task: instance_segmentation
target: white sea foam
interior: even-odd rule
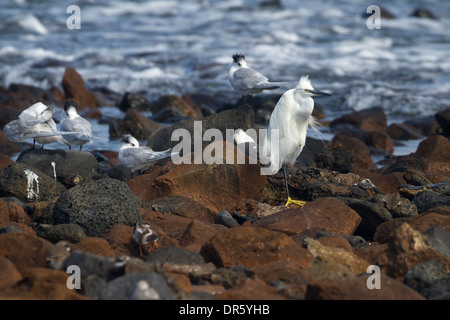
[[[48,33],[47,29],[34,14],[26,14],[26,15],[18,16],[16,22],[17,20],[18,25],[22,27],[24,29],[31,32],[43,35],[45,35]]]

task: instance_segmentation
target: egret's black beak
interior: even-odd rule
[[[333,96],[332,94],[317,90],[310,90],[310,94],[311,93],[315,95],[326,96]]]

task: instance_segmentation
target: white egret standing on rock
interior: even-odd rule
[[[244,55],[240,54],[236,54],[232,56],[233,62],[230,68],[229,73],[229,81],[232,87],[243,94],[242,99],[245,104],[246,98],[246,94],[252,94],[259,93],[265,90],[273,90],[279,88],[282,82],[269,82],[268,78],[259,72],[253,69],[248,66]]]
[[[263,145],[263,150],[270,159],[270,171],[274,174],[283,168],[284,179],[287,196],[287,201],[286,206],[292,203],[302,206],[305,202],[291,199],[289,193],[286,170],[286,164],[294,164],[297,158],[300,154],[305,146],[307,130],[309,126],[314,128],[315,124],[315,120],[312,115],[314,104],[313,96],[332,96],[331,94],[316,90],[312,86],[308,76],[302,76],[294,89],[287,90],[278,101],[271,115],[266,138]],[[278,139],[274,142],[279,145],[274,147],[271,137],[271,132],[274,128],[278,130]]]

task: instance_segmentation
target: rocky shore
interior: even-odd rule
[[[260,175],[260,164],[175,164],[168,160],[162,160],[141,174],[134,174],[119,164],[117,152],[109,150],[92,151],[32,149],[10,142],[0,131],[0,299],[138,299],[137,286],[144,281],[151,289],[151,299],[192,299],[196,300],[225,299],[281,300],[292,299],[450,299],[450,109],[429,117],[388,125],[385,113],[380,107],[350,113],[323,124],[334,134],[331,142],[309,138],[295,166],[288,169],[291,198],[306,201],[304,206],[284,207],[285,197],[284,181],[281,173],[271,176]],[[22,110],[37,101],[60,106],[69,98],[78,102],[83,116],[109,124],[110,138],[115,139],[128,132],[158,151],[174,146],[169,137],[176,128],[185,128],[192,133],[194,120],[202,120],[202,131],[215,127],[220,130],[257,128],[267,122],[279,96],[255,96],[250,105],[220,104],[212,97],[196,93],[179,96],[163,96],[152,103],[137,93],[119,94],[104,88],[88,89],[76,70],[68,67],[61,82],[61,89],[55,87],[48,90],[17,84],[0,89],[0,128],[17,117]],[[133,236],[135,222],[147,222],[159,236],[158,241],[142,245],[142,256]],[[422,139],[415,152],[405,156],[393,156],[394,151],[404,140]],[[81,273],[81,289],[68,289],[69,266],[79,266]],[[108,119],[102,115],[102,106],[115,106],[125,112],[125,119]],[[380,289],[368,289],[372,274],[366,270],[373,265],[381,270]],[[315,107],[315,117],[324,119],[328,106]],[[238,150],[226,142],[217,142],[220,148],[233,148],[232,155],[237,158]],[[384,160],[375,164],[372,155],[380,155]],[[145,117],[143,111],[152,111],[152,118]],[[11,161],[11,155],[20,153],[16,161]]]

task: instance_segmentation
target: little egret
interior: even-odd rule
[[[59,126],[62,131],[72,132],[77,133],[66,137],[67,141],[72,144],[79,145],[81,150],[83,145],[89,142],[92,142],[92,132],[90,123],[85,119],[78,114],[77,111],[78,106],[76,102],[70,101],[65,103],[64,110],[67,116],[67,117],[62,120]],[[71,146],[68,147],[71,149]]]
[[[232,56],[233,62],[230,68],[229,73],[229,81],[232,87],[243,94],[242,98],[244,103],[245,103],[246,94],[252,94],[259,93],[265,90],[273,90],[279,88],[282,82],[269,82],[268,78],[259,72],[253,69],[248,66],[244,55],[240,54],[236,54]]]
[[[270,159],[270,171],[274,174],[283,168],[284,179],[287,196],[287,201],[286,206],[292,203],[302,206],[305,202],[291,199],[289,193],[286,170],[286,164],[294,164],[297,158],[302,151],[305,145],[307,130],[310,125],[314,128],[315,121],[312,115],[314,104],[313,96],[332,96],[331,94],[316,90],[312,86],[308,76],[302,76],[300,79],[296,88],[288,90],[281,96],[272,113],[270,119],[266,138],[263,144],[263,150]],[[273,129],[278,130],[278,140],[272,141],[271,137]]]

